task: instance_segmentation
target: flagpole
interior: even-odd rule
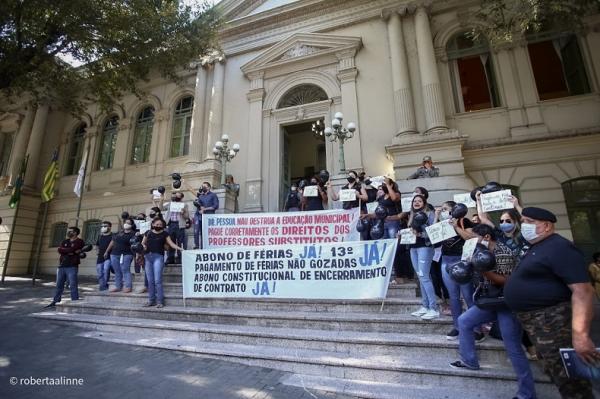
[[[41,227],[36,248],[35,259],[32,276],[32,286],[35,286],[35,281],[39,262],[44,232],[47,219],[47,215],[49,206],[49,201],[44,202],[44,207],[42,219],[42,223]]]
[[[20,207],[20,199],[17,203],[12,223],[11,231],[9,236],[9,240],[4,261],[1,278],[1,283],[4,284],[7,269],[10,256],[16,224],[16,222]]]
[[[77,209],[75,227],[78,227],[80,215],[83,196],[85,189],[85,182],[87,171],[88,164],[90,156],[89,151],[91,146],[91,142],[88,142],[87,148],[86,151],[86,157],[84,166],[84,170],[82,178],[81,187],[81,191],[79,197],[78,205]]]

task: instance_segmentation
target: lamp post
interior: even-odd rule
[[[221,180],[221,185],[225,185],[226,173],[226,164],[232,160],[236,156],[240,149],[240,145],[236,143],[229,148],[229,137],[227,134],[223,134],[220,141],[217,141],[214,146],[212,151],[215,156],[215,158],[221,162],[222,171]]]
[[[343,173],[345,171],[345,167],[344,150],[343,146],[345,141],[352,138],[356,129],[356,126],[354,122],[349,122],[346,128],[342,127],[343,114],[341,112],[337,112],[332,120],[331,127],[326,127],[324,131],[325,132],[325,136],[329,138],[330,142],[338,141],[339,145],[339,161],[340,173]]]

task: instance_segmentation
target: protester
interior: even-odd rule
[[[429,200],[429,193],[427,189],[423,187],[419,186],[418,186],[414,188],[413,196],[418,194],[423,196],[427,201]],[[427,209],[433,212],[435,211],[435,208],[429,202],[426,205]]]
[[[591,281],[594,287],[597,298],[600,299],[600,252],[595,252],[592,257],[593,261],[588,267],[588,271],[590,275]]]
[[[410,249],[409,245],[398,243],[393,265],[395,273],[393,283],[398,284],[402,284],[409,280],[414,279],[414,273],[410,257]],[[399,227],[400,230],[408,228],[408,213],[399,213]]]
[[[162,284],[164,265],[164,257],[165,245],[168,245],[171,249],[176,250],[183,251],[183,248],[175,244],[168,233],[164,230],[166,226],[165,221],[159,217],[152,220],[152,229],[146,232],[142,241],[142,245],[145,252],[145,269],[148,280],[148,301],[142,306],[146,307],[155,306],[158,308],[164,307],[164,293]]]
[[[235,200],[234,209],[234,213],[238,213],[239,211],[239,206],[238,199],[240,190],[240,186],[239,184],[234,182],[234,178],[231,174],[227,174],[226,177],[225,183],[224,185],[226,188],[234,193]]]
[[[477,213],[473,214],[473,215],[471,219],[471,222],[475,225],[481,223],[481,221],[478,214]]]
[[[386,210],[387,217],[384,220],[384,233],[383,238],[385,239],[396,238],[400,229],[400,224],[401,202],[400,204],[401,196],[397,183],[390,178],[385,177],[381,186],[382,195],[377,199],[380,206],[383,206]]]
[[[590,328],[594,313],[593,304],[594,289],[591,284],[582,253],[568,240],[555,233],[556,216],[545,208],[527,207],[522,210],[522,221],[521,230],[524,238],[530,245],[513,274],[504,288],[505,299],[509,307],[515,312],[534,343],[545,370],[550,376],[563,398],[593,398],[591,381],[574,378],[567,378],[558,349],[573,347],[580,358],[587,364],[599,364],[600,355],[590,337]]]
[[[181,204],[183,200],[184,194],[183,192],[176,192],[171,195],[171,202],[168,206],[165,214],[167,223],[167,229],[172,241],[177,243],[180,247],[185,247],[184,241],[186,240],[186,235],[185,230],[186,222],[189,217],[189,212],[187,204],[183,203],[184,206],[175,208],[175,206]],[[175,263],[177,264],[181,263],[181,254],[169,248],[166,262],[171,264]]]
[[[361,204],[361,214],[367,214],[368,212],[367,208],[367,204],[377,201],[377,188],[372,185],[372,181],[370,176],[366,176],[366,175],[363,171],[359,176],[359,180],[361,184],[361,193],[366,196],[366,200],[363,200]]]
[[[124,293],[130,293],[132,290],[132,277],[130,268],[133,257],[131,250],[131,239],[135,237],[135,224],[133,218],[125,218],[123,225],[123,229],[116,234],[114,234],[111,242],[105,253],[105,257],[110,256],[111,263],[115,273],[115,286],[108,292],[117,292],[123,290]]]
[[[60,256],[57,272],[56,288],[53,300],[46,308],[54,307],[56,303],[62,302],[61,300],[66,280],[69,281],[70,296],[72,301],[79,299],[78,286],[78,267],[80,263],[80,254],[82,249],[85,244],[83,240],[79,238],[80,230],[78,227],[68,227],[67,239],[63,240],[58,249]]]
[[[296,212],[300,211],[301,197],[300,193],[298,191],[298,187],[295,183],[291,185],[290,190],[287,195],[285,200],[284,207],[284,212]]]
[[[317,186],[317,196],[303,196],[302,201],[304,205],[303,210],[307,211],[324,210],[323,203],[328,203],[328,198],[327,193],[323,186],[323,184],[320,179],[316,174],[315,176],[311,177],[310,181],[306,186]]]
[[[419,280],[420,289],[422,297],[422,307],[411,314],[426,320],[438,318],[439,314],[434,288],[430,276],[431,264],[434,253],[434,249],[426,234],[425,227],[434,223],[435,214],[428,209],[426,200],[423,195],[417,194],[412,198],[411,209],[408,224],[413,230],[416,236],[416,243],[411,245],[410,253],[412,265]],[[423,224],[418,224],[416,218],[417,213],[424,213],[426,219]]]
[[[211,191],[211,183],[204,181],[198,191],[196,200],[194,203],[196,210],[194,217],[194,249],[200,249],[200,237],[202,229],[202,214],[214,214],[219,207],[219,200],[216,194]]]
[[[431,156],[425,156],[423,159],[422,166],[417,169],[414,173],[410,175],[407,179],[411,179],[430,178],[439,176],[439,169],[433,166],[433,162]]]
[[[501,213],[500,220],[500,224],[497,226],[491,221],[488,214],[482,210],[481,200],[480,196],[482,192],[477,192],[476,196],[477,200],[477,209],[480,221],[482,223],[489,225],[497,230],[497,239],[512,250],[516,256],[520,256],[521,253],[526,243],[520,232],[520,215],[518,210],[512,209],[506,210]],[[512,199],[516,209],[521,209],[517,198],[513,196]]]
[[[99,290],[103,291],[108,289],[108,278],[111,266],[110,251],[106,257],[107,250],[113,238],[111,230],[112,224],[110,221],[102,221],[100,234],[96,243],[97,247],[97,262],[96,266],[99,285]]]
[[[143,274],[144,278],[144,287],[137,290],[136,293],[142,293],[147,292],[148,283],[146,274],[144,270],[145,268],[145,264],[144,255],[140,253],[134,253],[134,269],[136,276],[141,273]],[[142,235],[143,235],[140,231],[140,227],[141,223],[136,223],[135,236],[141,243]],[[139,213],[136,217],[137,222],[146,222],[146,216],[144,213]]]
[[[368,198],[367,195],[358,179],[356,172],[352,171],[348,171],[347,179],[348,183],[341,187],[340,190],[354,190],[356,195],[355,200],[351,201],[342,201],[342,208],[345,209],[359,208],[359,201],[367,201]],[[331,185],[331,181],[328,181],[325,185],[327,189],[328,196],[334,201],[338,201],[340,197],[339,192],[337,193],[333,190]]]
[[[497,320],[502,333],[504,346],[517,377],[518,385],[517,398],[536,398],[533,376],[526,356],[521,344],[522,328],[515,314],[507,307],[503,307],[496,310],[485,310],[476,306],[472,306],[458,318],[459,336],[459,348],[460,360],[450,363],[451,367],[456,368],[476,370],[480,368],[475,346],[476,338],[473,329],[484,323]],[[510,275],[514,272],[516,265],[516,258],[511,249],[497,240],[496,232],[490,225],[480,224],[472,227],[472,232],[478,236],[480,244],[484,245],[494,254],[496,265],[492,271],[483,272],[482,280],[478,289],[486,289],[492,285],[502,287],[511,281]],[[522,287],[528,294],[533,287]]]

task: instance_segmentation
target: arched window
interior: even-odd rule
[[[193,96],[188,96],[181,99],[178,103],[175,110],[173,122],[173,128],[171,140],[171,144],[170,157],[176,157],[188,155],[189,151],[190,133],[194,100]]]
[[[452,82],[455,105],[457,112],[466,112],[499,107],[499,98],[488,44],[486,40],[482,38],[475,40],[469,37],[467,33],[463,32],[452,37],[447,44],[446,48]]]
[[[155,110],[151,105],[142,110],[139,114],[136,122],[133,143],[131,159],[131,164],[136,164],[148,162],[152,137],[152,132],[154,121],[154,114]]]
[[[100,138],[98,161],[97,169],[100,170],[110,169],[113,167],[113,163],[117,137],[119,119],[118,116],[114,115],[106,121],[102,130]]]
[[[539,99],[544,100],[589,93],[590,87],[576,34],[561,34],[545,32],[527,36],[529,56],[537,88]]]
[[[327,100],[328,98],[326,92],[320,87],[313,84],[304,84],[292,88],[284,94],[278,104],[277,108],[283,108]]]
[[[8,176],[12,172],[8,170],[9,162],[14,140],[15,134],[13,133],[0,133],[0,176]]]
[[[52,225],[51,230],[49,248],[55,247],[59,247],[62,242],[66,237],[66,235],[68,228],[68,224],[65,222],[59,222]]]
[[[71,138],[69,149],[67,162],[65,170],[65,175],[73,175],[77,174],[81,164],[83,154],[86,124],[82,122],[73,132]]]
[[[83,238],[86,244],[96,245],[99,236],[102,223],[99,219],[91,219],[84,222],[83,229]]]
[[[579,249],[583,251],[587,261],[590,259],[593,253],[600,250],[600,176],[589,176],[570,180],[562,184],[563,191],[564,195],[574,243]]]

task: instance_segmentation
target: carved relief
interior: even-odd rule
[[[296,45],[292,48],[287,51],[281,56],[280,60],[284,60],[313,54],[319,50],[319,48],[311,46],[304,45],[300,43],[296,43]]]

